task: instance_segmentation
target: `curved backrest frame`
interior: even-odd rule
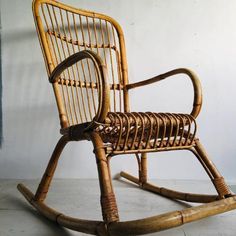
[[[53,45],[49,45],[48,34],[52,35],[63,40],[68,44],[68,42],[72,44],[73,39],[67,39],[61,34],[59,29],[59,33],[45,29],[45,23],[42,14],[42,6],[45,5],[51,7],[54,11],[55,7],[60,13],[62,18],[61,11],[65,11],[68,19],[68,14],[74,15],[78,15],[81,23],[81,18],[84,17],[87,21],[88,31],[89,27],[88,19],[93,19],[91,21],[97,20],[101,22],[106,23],[107,28],[109,22],[109,27],[114,27],[118,39],[117,43],[118,47],[116,54],[118,54],[119,59],[116,61],[119,74],[119,84],[111,83],[110,87],[113,92],[109,94],[114,94],[112,104],[114,104],[111,110],[116,111],[129,111],[128,93],[126,89],[126,85],[128,84],[128,76],[126,54],[124,36],[122,29],[118,23],[112,18],[108,16],[102,14],[76,8],[67,5],[53,0],[33,0],[33,12],[38,35],[44,58],[47,71],[49,77],[57,65],[55,58],[57,56],[55,52],[53,57],[52,46]],[[71,125],[79,123],[83,123],[83,119],[79,122],[70,122],[66,111],[65,102],[63,104],[63,100],[58,83],[53,83],[53,87],[56,99],[60,117],[62,129]],[[120,104],[118,109],[116,98],[116,92],[118,89],[121,95],[122,92],[122,98],[120,95]],[[91,50],[93,50],[91,42],[86,44],[84,41],[84,49],[90,49],[89,45],[91,46]],[[103,49],[104,53],[104,57],[106,57],[107,53],[104,48],[104,40],[99,49]],[[110,41],[106,49],[111,51],[112,47]],[[79,41],[77,37],[77,42],[79,46]],[[98,52],[98,42],[96,49]],[[108,37],[109,40],[109,33],[107,33]],[[112,56],[109,57],[112,59]],[[64,30],[65,28],[63,24]],[[115,41],[115,37],[113,40]],[[102,25],[101,30],[102,32]]]

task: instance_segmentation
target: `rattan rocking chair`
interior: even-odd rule
[[[117,22],[108,16],[71,7],[53,0],[33,0],[33,11],[37,30],[45,61],[50,83],[51,83],[55,94],[60,120],[62,136],[56,146],[35,195],[22,184],[18,184],[18,189],[30,203],[47,218],[73,230],[96,235],[137,235],[155,232],[171,228],[209,216],[228,211],[236,208],[236,198],[229,189],[221,175],[207,155],[196,135],[196,118],[200,111],[202,103],[201,87],[197,76],[190,70],[183,68],[173,70],[144,81],[130,84],[128,78],[124,36],[121,28]],[[44,202],[62,150],[68,142],[86,140],[92,141],[96,158],[101,194],[101,205],[103,221],[95,221],[73,218],[65,215],[47,206]],[[143,219],[123,222],[119,221],[118,211],[112,185],[109,164],[110,158],[119,154],[134,154],[138,161],[139,172],[137,178],[124,172],[120,172],[121,176],[135,183],[143,189],[147,190],[172,199],[204,204],[179,211],[175,211]],[[189,150],[195,155],[209,176],[217,191],[218,195],[208,195],[179,192],[150,184],[147,180],[147,153],[152,152],[169,151],[172,150]],[[164,113],[150,112],[131,112],[129,106],[129,90],[161,81],[177,74],[185,74],[191,80],[194,90],[194,100],[191,114]]]

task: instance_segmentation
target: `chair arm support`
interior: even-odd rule
[[[67,58],[59,64],[56,67],[51,74],[48,80],[52,83],[56,83],[61,73],[78,62],[84,59],[88,59],[92,61],[98,76],[98,89],[99,93],[98,98],[99,99],[98,104],[98,108],[97,113],[93,119],[93,121],[101,123],[103,122],[108,112],[109,108],[110,97],[109,96],[110,93],[107,72],[107,66],[97,54],[89,50],[83,50],[72,55]]]
[[[197,117],[200,112],[202,104],[202,91],[200,81],[195,73],[188,69],[184,68],[178,68],[165,73],[146,80],[130,84],[126,85],[126,88],[127,90],[143,86],[151,84],[155,82],[158,82],[167,78],[174,75],[181,74],[187,74],[190,79],[192,83],[194,91],[194,95],[193,108],[191,112],[191,115],[195,118]]]

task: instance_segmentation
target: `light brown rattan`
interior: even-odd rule
[[[236,208],[236,199],[229,189],[222,176],[209,158],[196,135],[197,127],[195,120],[200,111],[202,103],[201,85],[196,75],[189,69],[179,68],[143,81],[132,84],[128,82],[128,76],[124,37],[122,30],[118,23],[110,17],[100,14],[71,7],[53,0],[33,0],[33,10],[36,27],[44,57],[49,79],[54,91],[60,118],[62,136],[56,146],[35,195],[23,185],[19,183],[18,188],[30,203],[46,217],[65,227],[82,232],[97,235],[137,235],[154,232],[174,227],[182,224],[227,211]],[[86,140],[92,141],[96,158],[101,194],[101,204],[103,221],[93,221],[72,218],[54,210],[43,203],[47,195],[61,153],[68,142]],[[120,222],[115,196],[112,185],[110,169],[110,158],[119,154],[135,154],[138,165],[138,178],[123,172],[119,174],[144,189],[172,199],[201,203],[206,203],[200,206],[139,220]],[[195,155],[209,176],[217,191],[218,195],[210,195],[186,193],[152,185],[148,183],[147,168],[147,153],[172,150],[189,150]],[[179,74],[191,80],[194,92],[193,108],[190,114],[150,112],[131,112],[129,105],[129,90],[154,83]]]

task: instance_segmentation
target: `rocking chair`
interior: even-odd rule
[[[55,148],[48,165],[35,194],[22,184],[17,185],[19,190],[29,202],[42,214],[49,219],[65,227],[85,233],[97,235],[137,235],[155,232],[167,229],[210,216],[228,211],[236,208],[236,197],[230,190],[219,172],[209,158],[196,135],[197,124],[195,120],[201,110],[202,100],[201,86],[197,77],[191,70],[183,68],[173,70],[146,80],[135,83],[129,83],[124,39],[124,35],[120,26],[114,19],[104,15],[71,7],[53,0],[33,0],[33,12],[36,26],[50,82],[53,88],[59,113],[62,135]],[[87,140],[92,141],[96,158],[101,194],[101,205],[103,221],[94,221],[69,217],[47,206],[44,202],[60,156],[66,144],[71,141],[80,141]],[[121,171],[120,176],[129,180],[144,189],[172,199],[204,204],[179,211],[175,211],[139,220],[125,221],[120,221],[115,197],[113,190],[109,164],[110,158],[120,154],[134,154],[137,158],[139,170],[138,178]],[[216,190],[219,195],[208,195],[180,192],[150,184],[147,180],[147,153],[152,152],[169,151],[172,150],[189,150],[196,156],[210,178]],[[129,109],[129,90],[164,80],[178,74],[183,74],[192,81],[194,92],[193,108],[191,114],[147,112],[134,112]]]

